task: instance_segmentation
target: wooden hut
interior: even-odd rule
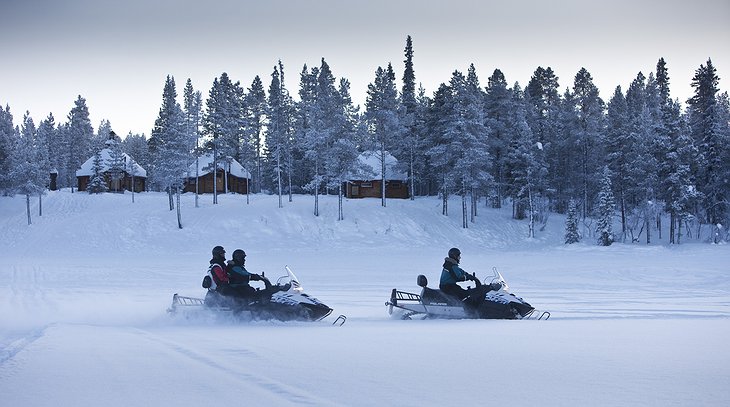
[[[213,187],[217,188],[218,193],[232,192],[242,194],[248,193],[251,175],[239,162],[234,159],[219,159],[217,171],[213,170],[213,158],[212,154],[205,154],[191,164],[188,170],[184,191],[187,192],[196,192],[196,182],[199,183],[198,188],[198,193],[213,193]],[[196,176],[196,164],[197,166],[197,179]]]
[[[145,190],[147,174],[145,169],[138,164],[126,153],[122,153],[124,171],[122,171],[118,177],[114,177],[110,170],[112,159],[111,143],[118,142],[118,141],[111,139],[106,142],[107,148],[102,149],[100,153],[101,157],[101,170],[109,192],[122,192],[125,190],[137,192],[141,192]],[[86,161],[76,173],[79,191],[85,191],[93,174],[94,155]]]
[[[380,152],[366,152],[361,154],[358,158],[361,167],[364,171],[359,172],[366,175],[354,175],[346,182],[345,189],[345,194],[347,198],[364,198],[369,197],[378,198],[382,198],[382,185]],[[390,198],[409,199],[409,192],[407,178],[406,174],[396,169],[397,160],[390,154],[385,152],[385,164],[386,166],[385,177],[386,184],[385,191],[386,198]]]

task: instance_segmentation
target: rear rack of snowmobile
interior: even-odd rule
[[[176,293],[173,296],[173,300],[170,308],[167,309],[167,312],[172,313],[176,312],[178,307],[182,306],[183,307],[198,307],[204,305],[204,300],[200,298],[181,296]]]
[[[420,295],[403,291],[399,291],[394,288],[391,293],[390,300],[385,303],[388,308],[388,313],[392,315],[394,307],[409,311],[411,315],[422,313],[426,313],[426,307],[422,304]],[[415,307],[422,308],[424,309],[421,311],[414,310]],[[405,302],[408,307],[401,305],[400,302]]]

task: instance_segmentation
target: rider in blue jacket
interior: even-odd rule
[[[469,291],[458,285],[457,282],[461,282],[470,280],[474,282],[475,278],[473,275],[469,274],[459,267],[461,253],[458,248],[451,248],[448,252],[448,257],[445,258],[440,279],[439,289],[445,293],[457,297],[462,300],[470,294]]]
[[[237,296],[253,300],[264,300],[270,297],[274,293],[278,291],[287,291],[291,286],[287,284],[283,286],[272,286],[268,279],[262,275],[249,272],[245,267],[245,263],[246,253],[241,249],[236,249],[232,255],[232,260],[228,261],[227,271],[230,283],[230,287],[234,290]],[[257,290],[250,286],[250,281],[261,281],[265,283],[265,289],[261,290]]]

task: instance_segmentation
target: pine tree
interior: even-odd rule
[[[577,137],[579,144],[580,154],[579,158],[580,170],[581,191],[583,196],[583,217],[585,218],[589,211],[597,190],[596,180],[598,176],[598,167],[601,162],[602,152],[600,146],[600,139],[603,123],[604,104],[599,95],[598,89],[593,82],[593,78],[584,67],[575,76],[574,84],[575,108],[577,112]]]
[[[190,133],[186,132],[185,115],[180,105],[176,102],[177,92],[174,77],[168,75],[164,86],[162,102],[159,115],[155,122],[153,133],[156,140],[156,148],[154,159],[156,166],[155,175],[157,184],[168,192],[170,207],[171,211],[177,206],[177,214],[178,228],[182,228],[180,201],[180,195],[188,167],[191,162],[191,154],[193,150],[195,141]],[[173,203],[173,193],[176,199],[177,205]]]
[[[390,63],[385,70],[380,66],[376,71],[374,82],[369,84],[367,93],[365,119],[368,124],[368,128],[375,146],[376,146],[381,166],[380,170],[381,180],[381,206],[386,207],[386,156],[390,151],[396,149],[395,144],[402,136],[404,130],[401,120],[395,83],[395,75]]]
[[[105,143],[106,148],[109,150],[109,159],[107,163],[108,172],[110,177],[113,192],[124,192],[124,185],[121,184],[124,178],[127,167],[126,159],[121,147],[121,141],[114,131],[110,131],[108,136],[109,138]]]
[[[541,144],[540,155],[546,168],[557,169],[560,163],[558,153],[561,140],[559,136],[559,116],[561,101],[558,91],[558,78],[550,67],[546,68],[538,67],[531,78],[525,90],[526,120],[534,136],[535,142]],[[553,183],[554,178],[550,172],[546,173],[544,198],[550,200],[551,210],[561,211],[565,210],[556,193],[557,189]]]
[[[74,106],[68,116],[68,125],[66,129],[65,156],[66,167],[65,172],[66,178],[66,185],[70,186],[73,193],[73,188],[77,183],[75,171],[83,164],[91,151],[91,142],[94,132],[89,117],[89,111],[86,105],[86,100],[79,95]]]
[[[401,95],[402,111],[402,116],[401,120],[404,127],[403,136],[400,143],[392,151],[393,155],[398,159],[399,163],[406,163],[405,167],[409,178],[410,193],[409,194],[412,201],[415,197],[415,190],[416,180],[415,176],[416,170],[420,156],[420,151],[421,138],[419,133],[420,121],[422,121],[422,110],[419,105],[416,94],[415,81],[415,75],[413,63],[413,48],[411,36],[409,35],[406,40],[405,52],[403,83]]]
[[[618,202],[621,215],[622,237],[626,239],[627,227],[627,206],[626,197],[629,186],[629,174],[631,165],[630,158],[631,152],[634,147],[630,135],[628,109],[627,103],[620,86],[617,86],[608,106],[607,113],[607,126],[605,135],[606,161],[613,175],[613,186],[618,194]]]
[[[53,149],[50,144],[56,137],[55,121],[53,115],[49,113],[49,116],[39,124],[36,134],[35,142],[37,149],[37,158],[36,167],[38,179],[38,184],[44,186],[42,193],[38,194],[39,200],[39,216],[42,216],[42,197],[46,190],[50,185],[50,173],[56,169],[52,167],[51,156]]]
[[[515,106],[510,131],[512,138],[507,150],[506,159],[507,186],[505,191],[513,197],[513,217],[520,220],[525,217],[524,211],[528,210],[529,228],[528,237],[534,238],[535,221],[539,218],[544,219],[544,211],[542,200],[544,195],[547,170],[542,143],[536,140],[531,128],[527,125],[525,102],[518,84],[513,87],[513,105]]]
[[[550,165],[549,184],[554,191],[555,201],[553,206],[558,213],[565,213],[570,200],[581,196],[581,165],[579,143],[579,118],[575,107],[576,101],[575,95],[567,88],[562,96],[558,112],[557,128],[558,136],[553,142],[550,149]],[[580,209],[583,204],[582,200],[575,200]],[[579,215],[583,215],[583,211],[579,211]]]
[[[225,71],[219,78],[215,78],[206,103],[207,109],[204,118],[204,131],[210,138],[206,146],[206,150],[211,151],[213,158],[213,164],[212,173],[214,174],[213,203],[217,205],[218,185],[218,179],[217,172],[220,167],[221,159],[233,153],[230,149],[238,143],[230,140],[236,140],[239,134],[241,117],[240,112],[242,105],[238,98],[233,84]]]
[[[245,97],[247,125],[249,132],[249,137],[253,154],[254,171],[252,171],[254,192],[261,192],[262,184],[262,165],[263,137],[264,121],[266,116],[267,104],[266,96],[260,76],[256,76],[253,81]]]
[[[86,189],[89,194],[97,194],[109,191],[108,189],[105,178],[103,173],[104,169],[104,161],[102,157],[101,150],[97,150],[94,155],[91,169],[92,173],[87,186]]]
[[[610,171],[606,165],[603,170],[601,181],[601,187],[598,196],[598,203],[597,207],[598,213],[597,231],[598,239],[598,244],[604,246],[609,246],[614,242],[614,237],[612,227],[615,205],[611,182],[611,176]]]
[[[343,186],[351,175],[357,171],[358,157],[359,153],[355,141],[355,134],[357,130],[357,109],[353,107],[349,90],[350,84],[347,79],[341,78],[338,91],[334,102],[336,109],[333,114],[335,128],[328,146],[325,161],[325,169],[328,187],[338,189],[338,221],[344,219],[343,201],[344,195]]]
[[[10,194],[11,180],[9,176],[12,168],[11,159],[18,136],[13,125],[13,117],[10,111],[9,105],[6,105],[5,109],[0,108],[0,193],[5,194]]]
[[[185,116],[185,130],[188,139],[195,140],[194,156],[196,161],[195,187],[195,208],[199,207],[199,158],[203,152],[200,143],[200,139],[201,133],[200,129],[202,118],[202,96],[201,92],[194,89],[190,78],[188,77],[184,91],[184,105],[183,105]]]
[[[573,199],[569,201],[565,230],[565,244],[569,244],[578,243],[580,240],[580,235],[578,229],[578,221],[577,204]]]
[[[484,189],[491,183],[492,179],[488,172],[490,161],[487,143],[487,130],[484,125],[483,112],[478,91],[478,82],[474,76],[469,82],[460,71],[455,71],[448,87],[444,85],[440,88],[442,102],[437,125],[438,138],[428,153],[435,166],[444,170],[443,195],[447,196],[447,188],[453,184],[462,199],[462,228],[468,228],[469,218],[467,208],[468,198],[472,197],[479,189]],[[445,198],[443,214],[447,214]]]
[[[730,210],[728,203],[729,196],[727,182],[722,176],[727,172],[727,162],[723,163],[723,151],[728,148],[721,130],[721,110],[718,106],[717,97],[719,79],[712,61],[708,59],[706,66],[702,65],[696,71],[691,84],[695,91],[694,95],[687,101],[691,132],[700,154],[696,174],[699,191],[703,194],[704,220],[711,225],[724,224]]]
[[[27,219],[29,226],[32,222],[30,208],[30,196],[43,194],[46,188],[45,183],[49,174],[43,174],[38,165],[40,159],[42,146],[38,145],[36,137],[37,129],[28,111],[24,116],[22,125],[20,130],[18,142],[14,144],[14,148],[10,160],[12,169],[9,175],[12,185],[11,194],[21,194],[26,196],[26,205]]]
[[[491,204],[493,208],[501,208],[506,184],[506,153],[509,140],[508,129],[510,125],[510,113],[513,109],[511,92],[508,88],[506,80],[501,70],[496,69],[490,77],[486,88],[485,105],[486,123],[489,133],[489,154],[491,155],[493,164],[491,169],[491,173],[494,180],[494,191],[492,195]]]
[[[269,119],[265,137],[266,145],[266,150],[270,155],[268,159],[273,165],[273,170],[275,181],[275,186],[278,196],[278,207],[282,209],[283,205],[282,199],[283,195],[283,182],[282,175],[285,162],[291,148],[288,137],[290,133],[286,100],[287,95],[281,79],[279,67],[275,65],[272,72],[267,107],[267,115]]]
[[[456,183],[452,174],[456,159],[456,155],[450,152],[451,141],[448,129],[453,111],[452,105],[453,103],[452,88],[442,83],[434,94],[426,120],[429,147],[426,153],[436,181],[439,186],[442,200],[442,214],[448,217],[448,200],[450,191]]]

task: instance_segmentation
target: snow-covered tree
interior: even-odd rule
[[[250,149],[253,155],[251,160],[253,164],[251,173],[253,191],[257,193],[261,192],[262,184],[262,178],[263,152],[264,140],[263,140],[267,106],[266,96],[260,76],[256,76],[253,81],[245,96],[245,109],[246,125],[248,129],[248,141],[251,145]]]
[[[730,213],[730,187],[726,177],[728,164],[722,160],[727,154],[729,141],[727,136],[722,130],[727,128],[727,122],[723,123],[723,113],[717,97],[719,80],[713,63],[709,58],[706,65],[701,65],[695,72],[691,85],[694,89],[694,95],[687,101],[690,129],[700,156],[697,162],[696,173],[698,190],[703,194],[703,209],[705,221],[712,225],[727,223]]]
[[[343,201],[344,194],[343,186],[352,174],[357,173],[358,155],[359,155],[355,141],[355,134],[357,130],[357,109],[353,107],[349,90],[350,82],[342,77],[335,99],[336,109],[333,113],[334,125],[325,160],[325,169],[328,187],[338,189],[338,220],[344,220]]]
[[[284,83],[284,76],[283,65],[280,60],[278,66],[274,66],[269,92],[267,108],[267,115],[269,119],[265,139],[270,167],[273,171],[274,187],[279,197],[279,208],[283,207],[282,199],[284,190],[283,174],[286,170],[288,181],[289,200],[291,203],[292,197],[293,141],[292,137],[293,131],[292,127],[293,115],[293,103]]]
[[[578,220],[577,205],[574,200],[570,200],[569,202],[567,215],[565,227],[565,231],[564,244],[571,244],[576,243],[580,241],[580,234],[578,228]]]
[[[169,193],[170,210],[174,210],[173,193],[176,199],[178,227],[182,228],[180,205],[180,195],[188,167],[191,162],[191,156],[195,142],[190,133],[186,132],[185,115],[180,105],[176,101],[177,93],[174,78],[168,74],[163,91],[163,99],[161,108],[153,130],[153,134],[156,141],[156,149],[154,154],[156,183]]]
[[[447,214],[446,202],[449,188],[453,186],[462,198],[462,227],[467,228],[469,218],[467,208],[468,198],[487,186],[492,179],[488,172],[490,161],[487,143],[487,130],[484,125],[483,112],[479,99],[478,87],[473,77],[470,84],[461,72],[455,71],[448,86],[442,84],[434,99],[436,103],[434,112],[438,117],[432,131],[434,131],[433,145],[428,152],[432,164],[443,173],[442,193],[444,205],[443,214]]]
[[[36,132],[35,143],[37,150],[37,158],[36,167],[38,183],[44,187],[41,193],[38,194],[39,200],[39,216],[42,216],[42,197],[50,184],[50,174],[53,169],[50,158],[52,149],[50,146],[50,142],[56,139],[55,121],[53,115],[49,114],[47,118],[40,123]]]
[[[68,124],[66,128],[64,148],[65,152],[64,160],[66,163],[65,174],[66,178],[66,185],[70,186],[73,193],[73,187],[77,184],[76,175],[76,171],[88,157],[89,153],[92,151],[90,146],[94,132],[89,117],[89,111],[86,104],[86,100],[79,95],[75,102],[73,107],[68,116]]]
[[[233,157],[241,133],[241,113],[242,103],[240,99],[241,95],[239,83],[232,83],[227,73],[223,72],[219,78],[215,78],[206,103],[207,108],[204,118],[204,132],[209,138],[205,149],[213,154],[213,172],[217,174],[217,169],[221,167],[221,163],[228,157]],[[215,186],[213,196],[213,203],[217,204],[218,187]]]
[[[485,119],[489,134],[489,153],[492,158],[491,174],[494,180],[494,191],[491,198],[491,206],[495,208],[501,208],[506,182],[505,164],[507,148],[509,141],[508,129],[510,125],[510,114],[513,108],[512,103],[512,95],[502,70],[496,69],[488,79],[486,90],[484,110],[486,115]]]
[[[550,67],[546,68],[538,67],[531,78],[525,90],[525,101],[527,122],[534,136],[534,141],[542,146],[540,151],[546,167],[552,169],[557,169],[560,165],[560,156],[558,147],[562,141],[559,135],[559,116],[561,100],[558,90],[558,78]],[[564,206],[557,194],[557,190],[553,183],[555,178],[548,170],[545,181],[544,199],[550,199],[550,210],[564,211]]]
[[[13,125],[13,118],[8,104],[4,109],[0,107],[0,193],[5,194],[10,194],[11,178],[9,177],[12,167],[11,160],[18,137],[16,130]]]
[[[513,88],[513,101],[514,109],[510,129],[512,139],[508,147],[505,161],[508,183],[505,190],[513,199],[513,217],[520,219],[527,217],[529,221],[529,230],[528,237],[534,238],[535,223],[538,218],[544,221],[545,213],[543,202],[546,186],[547,166],[544,155],[542,143],[538,141],[528,124],[524,98],[517,83]]]
[[[598,244],[604,246],[610,246],[614,240],[614,236],[612,228],[615,205],[611,182],[611,173],[606,165],[603,170],[597,206],[598,216],[597,226]]]
[[[199,158],[202,154],[202,150],[200,140],[201,133],[200,129],[202,118],[202,96],[201,92],[194,89],[190,78],[188,77],[184,91],[184,100],[183,107],[185,115],[185,127],[186,137],[191,140],[195,140],[194,156],[196,161],[196,172],[195,207],[199,207]]]
[[[115,132],[111,131],[108,136],[110,138],[105,142],[105,146],[109,149],[109,159],[107,163],[107,166],[113,191],[116,192],[121,192],[125,191],[121,182],[124,177],[127,166],[125,157],[121,145],[121,141],[118,137]]]
[[[14,146],[13,152],[10,160],[12,169],[9,175],[12,183],[12,187],[11,194],[20,194],[26,196],[26,208],[28,224],[32,224],[30,208],[30,196],[44,194],[49,173],[43,174],[43,169],[38,165],[42,155],[41,149],[45,146],[39,146],[36,137],[37,130],[29,112],[25,113],[19,135],[18,141]]]
[[[381,183],[381,205],[386,207],[386,166],[385,159],[389,151],[401,137],[404,129],[401,120],[401,115],[399,111],[398,94],[395,83],[395,76],[391,63],[386,68],[378,67],[375,74],[375,80],[368,85],[365,118],[375,148],[379,151]]]
[[[107,192],[108,189],[104,174],[104,161],[101,153],[101,149],[98,149],[94,154],[92,162],[91,174],[86,189],[89,194],[97,194]]]
[[[598,188],[596,181],[599,177],[599,168],[601,163],[602,151],[600,143],[600,138],[603,126],[604,112],[604,103],[600,97],[598,89],[593,82],[593,78],[584,67],[575,75],[574,86],[574,108],[577,114],[577,138],[579,145],[579,155],[581,190],[583,198],[583,218],[588,213]]]

